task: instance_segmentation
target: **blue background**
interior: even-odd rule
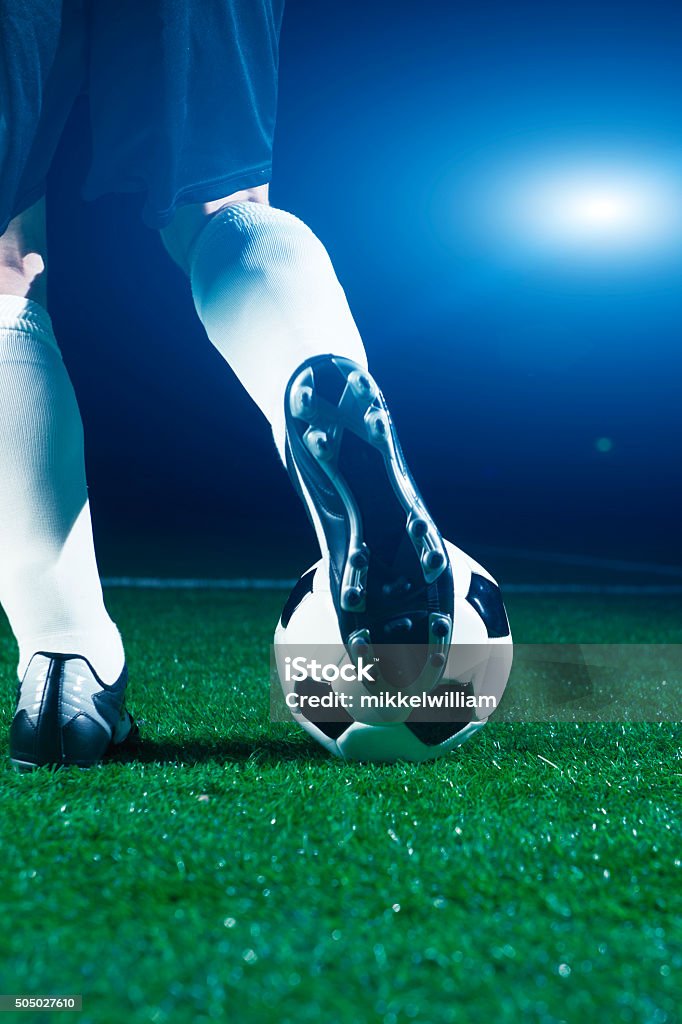
[[[630,578],[656,584],[679,572],[663,568],[682,564],[680,532],[681,334],[680,247],[627,263],[562,262],[482,226],[483,182],[502,182],[514,162],[609,154],[619,161],[663,165],[682,177],[680,23],[672,4],[549,5],[538,3],[448,5],[432,0],[375,5],[352,0],[341,5],[289,0],[282,39],[280,105],[271,202],[299,214],[324,240],[338,270],[419,485],[446,535],[480,558],[505,580]],[[105,573],[297,575],[314,558],[314,540],[271,445],[269,430],[207,340],[193,310],[187,284],[139,218],[137,197],[108,197],[86,207],[78,196],[87,158],[83,110],[75,110],[50,180],[50,306],[86,422],[88,466],[101,566]],[[613,443],[606,453],[595,446],[605,436]]]

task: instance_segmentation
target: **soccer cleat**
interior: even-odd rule
[[[323,534],[329,551],[330,588],[343,641],[353,660],[380,644],[422,644],[433,686],[442,673],[452,633],[454,600],[452,572],[443,540],[420,495],[406,465],[383,395],[369,373],[349,359],[326,354],[304,362],[288,383],[285,401],[288,470],[318,532]]]
[[[10,761],[19,770],[30,770],[39,766],[67,766],[89,767],[98,763],[110,749],[126,741],[137,728],[124,705],[128,669],[124,668],[117,682],[109,685],[103,683],[87,660],[81,656],[38,652],[32,658],[18,689],[17,706],[10,730]]]

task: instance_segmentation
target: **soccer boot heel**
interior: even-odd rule
[[[10,761],[19,770],[29,770],[41,766],[71,766],[88,767],[97,764],[108,752],[128,739],[136,732],[136,726],[124,703],[128,672],[125,667],[118,680],[110,685],[104,684],[86,659],[77,655],[68,655],[39,652],[34,655],[19,686],[16,711],[10,728]]]

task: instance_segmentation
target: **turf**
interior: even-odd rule
[[[144,742],[127,757],[89,772],[4,772],[0,789],[4,926],[0,932],[0,990],[5,993],[84,994],[84,1011],[51,1019],[95,1024],[233,1021],[287,1024],[443,1022],[667,1024],[679,1020],[682,931],[679,736],[672,725],[490,725],[456,754],[427,766],[352,766],[330,759],[295,727],[268,722],[267,651],[283,595],[117,591],[108,599],[126,639],[132,676],[131,703],[142,721]],[[682,642],[682,604],[663,599],[516,597],[508,602],[517,641]],[[3,728],[11,718],[14,649],[6,626],[1,638]],[[4,1020],[45,1020],[51,1015],[7,1014]]]

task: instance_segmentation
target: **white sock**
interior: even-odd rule
[[[291,214],[262,204],[247,202],[231,205],[216,213],[203,229],[194,248],[191,261],[191,283],[196,308],[209,337],[269,421],[280,456],[284,459],[285,428],[283,399],[287,383],[298,366],[308,358],[329,353],[350,358],[366,368],[366,351],[324,245],[303,222]]]
[[[94,552],[84,466],[82,426],[75,396],[54,336],[49,315],[38,303],[4,294],[0,298],[0,599],[19,645],[19,673],[21,677],[34,652],[76,653],[86,657],[106,684],[119,677],[124,660],[121,636],[105,610]]]

